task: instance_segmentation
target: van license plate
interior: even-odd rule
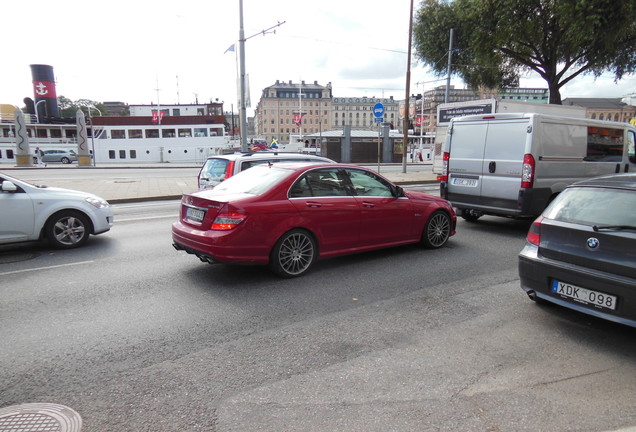
[[[453,177],[452,182],[453,185],[460,186],[472,187],[476,187],[478,183],[478,179],[463,178],[459,177]]]
[[[552,285],[552,292],[559,295],[563,296],[584,304],[591,305],[612,310],[616,310],[617,297],[615,296],[583,288],[563,282],[553,280]]]
[[[206,213],[202,210],[189,207],[188,207],[186,211],[186,218],[196,222],[202,222]]]

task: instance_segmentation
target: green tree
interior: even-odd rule
[[[91,116],[106,115],[106,106],[101,103],[86,99],[80,99],[76,101],[73,101],[63,96],[58,96],[58,105],[61,117],[70,118],[75,118],[77,111],[81,109],[88,118],[89,114],[89,107],[97,109],[91,109]]]
[[[454,29],[452,60],[452,72],[460,76],[471,87],[501,88],[517,85],[521,74],[530,71],[538,73],[547,83],[550,93],[550,103],[561,104],[561,88],[576,77],[585,74],[592,74],[596,77],[607,71],[612,72],[618,82],[624,75],[636,72],[636,0],[453,0],[423,0],[414,22],[414,47],[417,58],[441,77],[446,74],[450,29]]]

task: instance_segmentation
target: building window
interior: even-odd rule
[[[125,139],[126,137],[125,130],[112,130],[111,133],[111,138],[114,139]]]
[[[140,129],[133,129],[129,130],[129,138],[134,139],[141,139],[142,137],[142,130]]]

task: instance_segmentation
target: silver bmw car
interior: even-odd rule
[[[521,286],[532,300],[539,302],[547,301],[584,313],[631,326],[636,328],[636,174],[619,174],[599,177],[575,183],[564,190],[532,224],[527,237],[527,243],[519,255],[519,272]]]

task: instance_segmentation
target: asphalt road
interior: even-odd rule
[[[264,268],[205,264],[170,247],[170,226],[178,207],[177,202],[116,205],[116,224],[110,233],[92,238],[86,247],[71,251],[55,251],[39,245],[0,246],[0,325],[3,337],[0,353],[0,407],[29,402],[50,402],[70,406],[82,415],[85,431],[602,431],[635,426],[636,348],[634,330],[548,306],[538,306],[529,301],[518,285],[516,255],[522,246],[529,223],[486,217],[475,225],[460,221],[457,235],[442,250],[430,251],[411,246],[322,261],[303,279],[281,280]]]

